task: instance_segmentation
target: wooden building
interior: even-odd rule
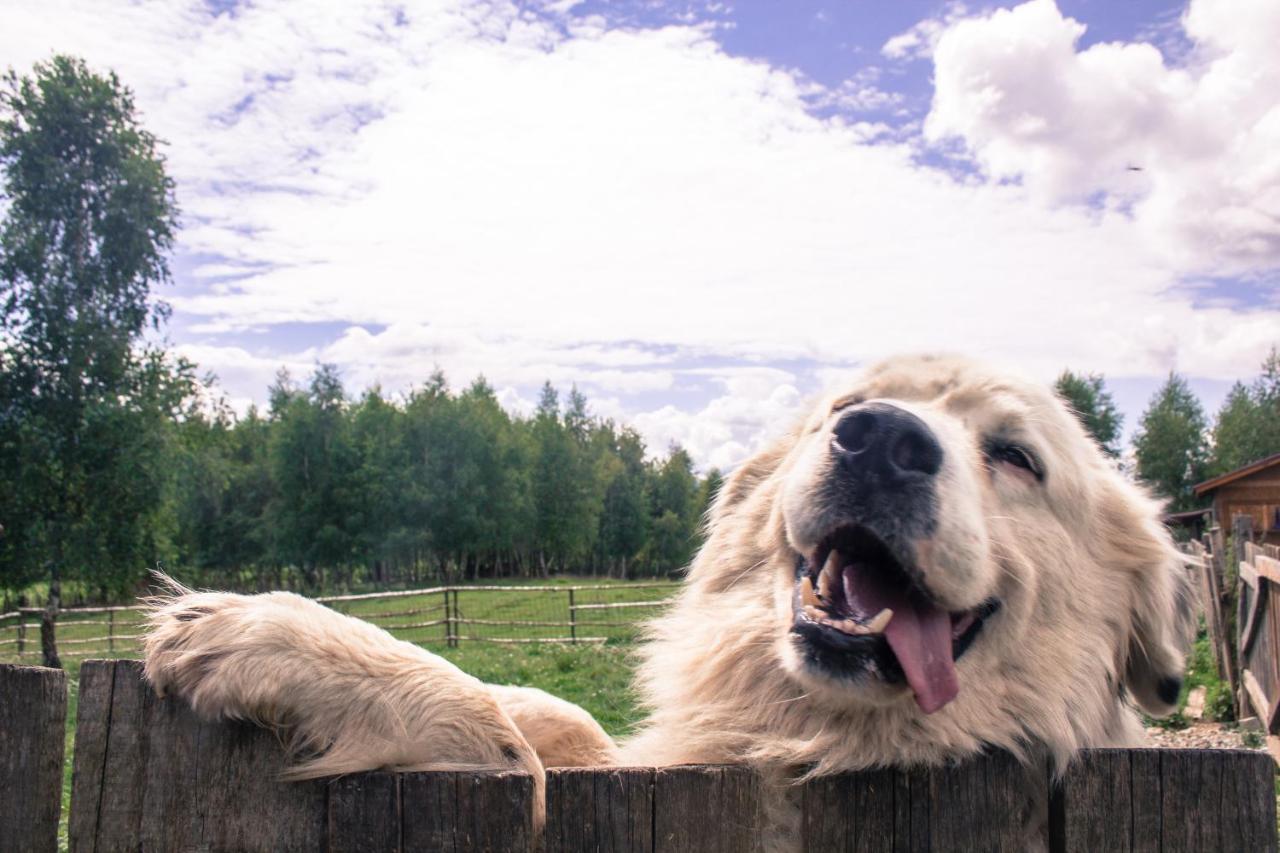
[[[1211,498],[1214,520],[1225,530],[1229,530],[1236,515],[1247,515],[1251,517],[1255,537],[1267,544],[1280,545],[1280,452],[1196,485],[1194,489],[1197,497]]]

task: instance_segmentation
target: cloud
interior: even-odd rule
[[[804,397],[794,383],[795,377],[784,371],[765,369],[737,370],[718,376],[724,392],[697,411],[686,411],[670,405],[634,415],[630,420],[644,438],[651,452],[664,452],[671,443],[681,444],[705,467],[729,468],[737,464],[749,452],[764,445],[770,439],[779,436],[803,414]]]
[[[923,19],[905,31],[890,38],[881,46],[881,55],[893,60],[916,60],[930,58],[939,39],[949,26],[966,15],[969,11],[963,3],[949,2],[939,16]]]
[[[1263,109],[1276,60],[1267,55],[1268,12],[1259,4],[1221,15],[1195,0],[1185,25],[1200,46],[1195,68],[1169,68],[1150,45],[1098,45],[1077,52],[1078,27],[1044,1],[977,19],[955,20],[958,6],[883,53],[906,58],[933,49],[938,87],[926,138],[908,138],[816,107],[855,107],[881,90],[866,76],[826,91],[798,72],[727,54],[710,26],[620,27],[561,2],[538,8],[488,0],[255,2],[216,15],[203,2],[31,0],[7,5],[0,52],[19,69],[60,49],[114,69],[135,89],[145,123],[165,139],[185,218],[179,248],[197,270],[170,301],[193,339],[180,342],[240,395],[261,394],[278,364],[340,363],[350,388],[378,380],[390,390],[417,383],[438,363],[459,384],[483,372],[517,409],[543,379],[579,383],[613,412],[632,416],[657,448],[678,439],[706,464],[731,465],[797,408],[815,372],[907,350],[944,349],[1015,362],[1048,379],[1065,365],[1117,375],[1159,376],[1171,367],[1221,379],[1251,374],[1280,329],[1280,312],[1202,299],[1186,280],[1221,263],[1258,277],[1273,269],[1274,135],[1279,120]],[[709,362],[805,364],[790,375],[719,385],[689,366]],[[344,330],[309,348],[283,345],[269,333],[281,323],[331,323]],[[984,171],[939,171],[934,146],[960,141]],[[1075,187],[1104,192],[1108,204],[1080,204]]]
[[[1280,267],[1280,51],[1280,6],[1269,0],[1192,0],[1181,24],[1194,49],[1184,66],[1171,66],[1155,45],[1139,42],[1100,43],[1077,49],[1086,26],[1061,14],[1053,0],[1032,0],[1014,8],[951,24],[939,35],[934,52],[936,91],[924,131],[929,140],[960,139],[986,173],[997,179],[1017,179],[1039,198],[1052,202],[1088,202],[1131,215],[1137,236],[1179,271],[1220,275],[1243,274]]]

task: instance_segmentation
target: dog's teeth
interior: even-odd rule
[[[867,631],[871,633],[882,633],[892,619],[894,614],[892,609],[885,608],[865,624]]]
[[[801,581],[801,590],[802,602],[806,607],[811,606],[815,608],[820,607],[820,602],[814,592],[812,581],[806,574]]]
[[[865,635],[873,632],[868,627],[852,619],[845,618],[832,623],[832,627],[837,629],[844,633],[851,635]]]
[[[838,551],[833,549],[828,556],[819,576],[818,583],[818,596],[825,601],[832,601],[831,586],[840,573],[840,559]]]
[[[821,624],[828,623],[827,615],[815,605],[805,604],[803,608],[806,615],[811,619]]]

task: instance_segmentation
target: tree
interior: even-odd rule
[[[649,545],[650,557],[656,569],[668,571],[685,567],[697,546],[697,533],[701,508],[699,501],[699,486],[693,471],[693,460],[683,448],[673,444],[666,459],[656,467],[651,480],[650,501],[653,516],[652,529]]]
[[[86,575],[129,565],[132,574],[157,554],[157,516],[165,493],[155,453],[178,400],[191,390],[191,367],[139,349],[144,329],[161,325],[168,311],[150,296],[153,287],[169,280],[167,256],[176,226],[177,204],[155,138],[138,124],[132,96],[114,75],[96,75],[80,60],[58,55],[21,78],[11,69],[0,84],[0,186],[8,206],[0,233],[0,333],[5,345],[0,384],[0,469],[22,477],[22,498],[4,501],[3,575],[23,577],[42,565],[49,580],[49,612],[59,607],[62,579],[68,572]],[[123,583],[130,573],[110,576],[113,583]],[[45,653],[48,664],[57,665],[56,655]]]
[[[647,540],[649,532],[649,509],[646,482],[645,450],[643,440],[633,429],[625,428],[620,432],[615,432],[610,423],[609,430],[611,445],[609,459],[612,468],[605,491],[600,523],[600,540],[603,557],[611,564],[617,563],[619,577],[626,579],[628,571],[628,564],[640,554]]]
[[[1199,506],[1191,488],[1204,478],[1208,449],[1206,439],[1206,421],[1201,405],[1183,377],[1171,371],[1165,383],[1152,398],[1142,417],[1134,442],[1137,477],[1151,486],[1155,492],[1169,501],[1173,510],[1186,510]]]
[[[1065,369],[1055,382],[1055,391],[1071,408],[1087,431],[1104,451],[1113,457],[1121,455],[1119,443],[1123,418],[1105,384],[1104,377],[1099,374],[1077,374]]]
[[[1261,375],[1249,386],[1237,381],[1229,392],[1215,419],[1212,460],[1209,473],[1214,476],[1225,473],[1276,453],[1280,453],[1280,354],[1274,346],[1263,363]]]

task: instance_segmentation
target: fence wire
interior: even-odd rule
[[[542,643],[577,644],[626,643],[636,640],[644,622],[656,616],[672,597],[679,585],[673,582],[559,586],[514,585],[460,586],[318,598],[326,606],[380,626],[397,638],[430,648],[475,643],[516,644]],[[140,606],[69,608],[58,612],[56,636],[59,655],[64,658],[131,657],[139,655],[144,613]],[[0,615],[0,660],[34,662],[41,658],[40,609],[25,609]]]

